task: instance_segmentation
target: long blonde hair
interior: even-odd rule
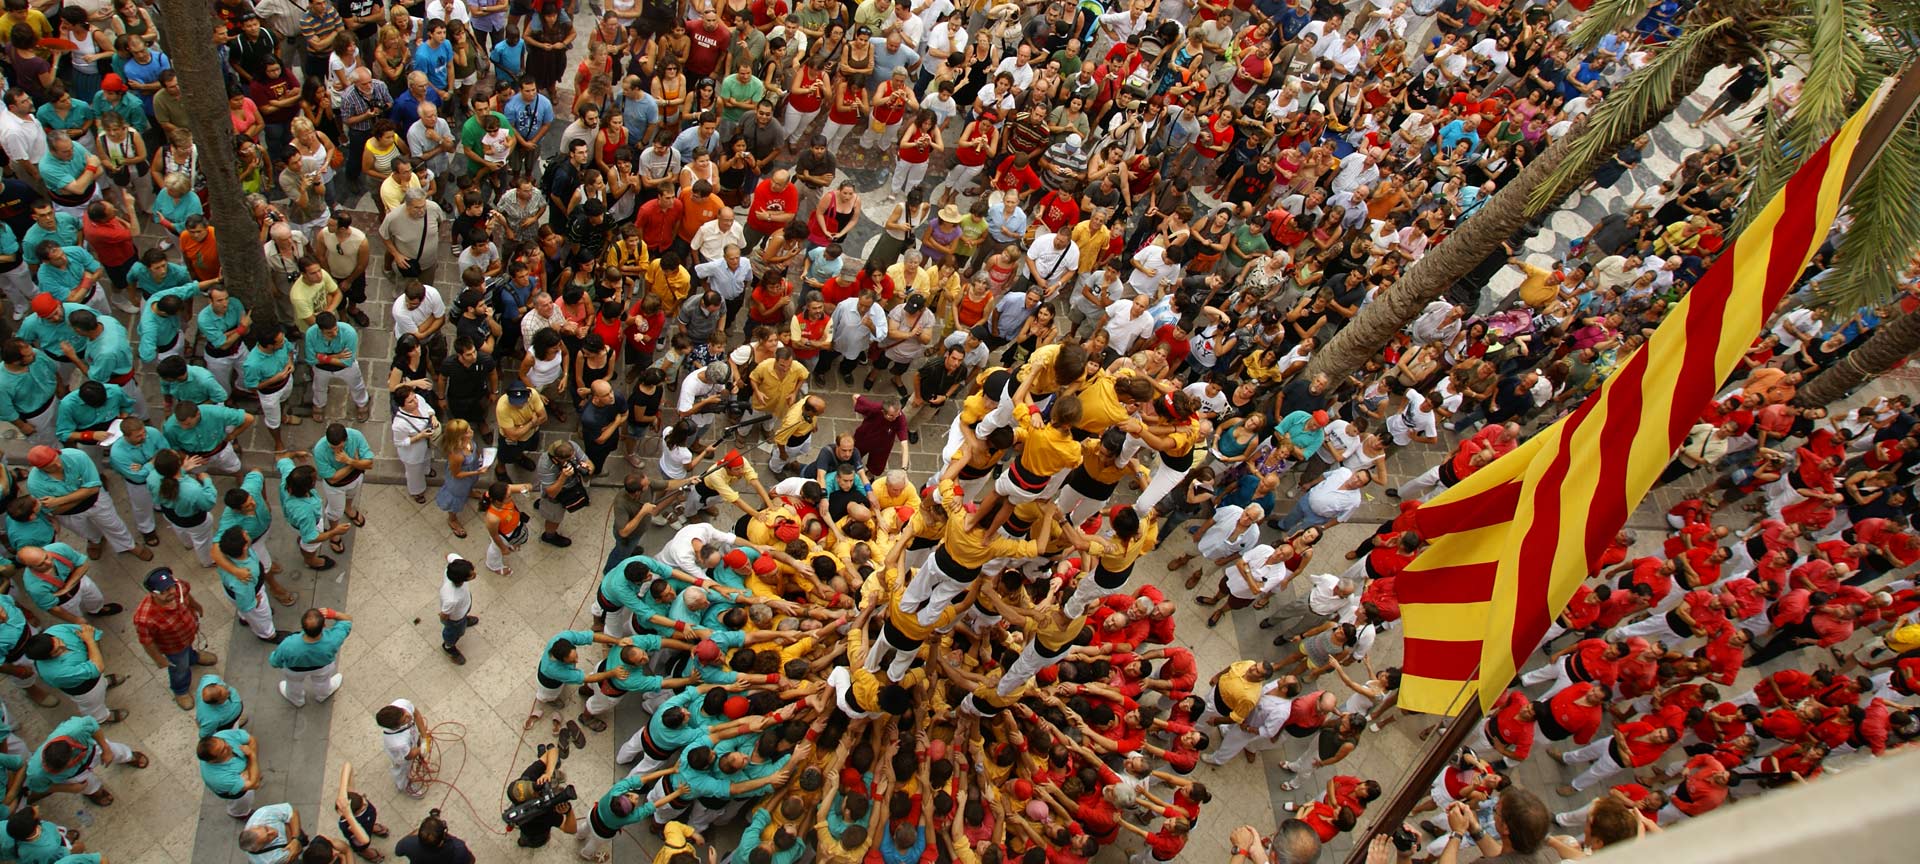
[[[462,466],[455,458],[463,449],[472,447],[471,425],[465,420],[456,418],[445,421],[440,444],[443,457],[448,460],[450,469]]]

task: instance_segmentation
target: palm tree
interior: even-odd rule
[[[209,197],[205,214],[215,233],[224,286],[240,299],[250,313],[256,331],[279,325],[271,292],[276,278],[268,269],[259,235],[260,227],[244,204],[245,194],[237,173],[225,80],[212,32],[216,22],[204,0],[157,0],[167,33],[168,52],[179,80],[193,138],[202,156],[198,164],[206,179]]]
[[[1796,61],[1803,73],[1802,98],[1790,118],[1763,121],[1756,148],[1759,168],[1747,197],[1766,202],[1799,165],[1795,154],[1810,154],[1886,76],[1916,54],[1901,34],[1920,24],[1920,0],[1705,0],[1687,17],[1685,31],[1612,91],[1599,107],[1530,163],[1481,209],[1414,265],[1316,353],[1308,370],[1341,377],[1363,366],[1428,305],[1501,248],[1526,221],[1555,205],[1624,145],[1663,122],[1718,66],[1755,59],[1770,67],[1769,50]],[[1823,283],[1823,301],[1848,308],[1891,294],[1894,273],[1920,239],[1920,215],[1906,198],[1870,191],[1911,185],[1920,161],[1884,158],[1862,180],[1852,208],[1856,226],[1836,260],[1836,275]],[[1585,13],[1570,38],[1583,51],[1604,36],[1638,20],[1650,5],[1646,0],[1598,0]],[[1903,176],[1898,180],[1879,178],[1883,172]]]
[[[1819,407],[1828,405],[1846,396],[1863,383],[1894,368],[1920,349],[1920,312],[1901,312],[1896,316],[1883,321],[1862,344],[1800,387],[1794,399],[1794,404],[1804,407]]]

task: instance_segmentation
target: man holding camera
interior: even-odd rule
[[[541,744],[538,759],[527,767],[516,780],[509,783],[507,796],[511,806],[503,815],[503,820],[520,834],[516,845],[527,848],[541,848],[549,842],[553,829],[558,828],[566,834],[576,834],[576,821],[571,802],[576,796],[573,786],[554,786],[562,776],[558,771],[559,755],[554,745]]]
[[[566,513],[587,507],[589,500],[587,484],[594,471],[593,463],[584,457],[579,446],[567,439],[552,443],[542,454],[536,466],[536,483],[543,493],[535,506],[544,521],[541,541],[550,545],[563,548],[571,545],[572,540],[559,532]]]

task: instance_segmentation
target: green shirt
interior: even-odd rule
[[[238,719],[245,709],[239,693],[216,674],[209,673],[202,676],[195,690],[195,717],[199,736],[210,735]],[[216,684],[226,686],[228,691],[227,701],[217,705],[204,702],[203,693],[208,687]]]
[[[63,160],[54,155],[51,150],[41,157],[37,166],[45,186],[50,190],[63,190],[81,176],[85,171],[87,161],[91,154],[77,142],[73,142],[69,158]]]
[[[191,429],[183,427],[175,417],[169,417],[164,424],[165,436],[179,450],[187,454],[209,454],[220,449],[227,435],[245,422],[247,415],[245,411],[221,405],[206,405],[199,408],[199,419]]]
[[[154,363],[160,351],[174,345],[180,336],[183,318],[179,314],[169,315],[159,314],[154,302],[167,296],[180,298],[183,311],[188,304],[201,295],[197,283],[166,289],[149,297],[139,320],[139,356],[144,363]]]
[[[55,785],[66,782],[92,766],[97,746],[95,737],[100,727],[100,722],[86,715],[78,715],[61,722],[28,760],[25,786],[30,792],[43,793]],[[82,752],[72,766],[49,772],[42,756],[47,744],[64,737],[78,743]],[[53,630],[61,627],[74,628],[74,625],[57,625]]]
[[[63,268],[55,268],[50,263],[40,262],[34,278],[40,293],[51,294],[61,301],[76,301],[71,295],[90,271],[97,273],[103,270],[98,261],[81,246],[62,246],[68,264]],[[105,316],[100,316],[103,324],[113,320]],[[99,288],[101,283],[97,279],[93,287]],[[88,298],[82,296],[76,299],[82,301]]]
[[[67,359],[64,347],[71,347],[76,355],[82,354],[88,342],[74,331],[67,319],[73,312],[88,308],[85,304],[63,303],[62,317],[56,321],[50,321],[37,314],[28,314],[19,322],[19,337],[51,355],[57,360],[63,362]]]
[[[213,485],[183,471],[177,478],[177,487],[174,495],[169,496],[163,490],[165,478],[157,472],[149,472],[147,487],[156,507],[161,510],[186,520],[209,513],[215,505],[217,498]]]
[[[19,577],[31,602],[41,610],[49,612],[60,604],[59,589],[70,577],[74,570],[89,563],[89,558],[82,552],[63,542],[47,542],[41,547],[49,556],[52,581],[31,571],[24,571]],[[80,648],[77,631],[74,640],[70,643],[70,647]],[[79,656],[85,658],[85,653],[81,652]]]
[[[317,543],[321,531],[324,512],[324,502],[318,493],[317,489],[305,496],[296,497],[289,493],[284,478],[297,467],[291,459],[281,458],[276,464],[281,477],[280,494],[281,511],[288,524],[297,531],[302,542],[309,545]]]
[[[134,367],[134,355],[125,326],[109,316],[97,316],[100,333],[86,342],[84,357],[88,367],[88,379],[105,383],[113,383],[113,379],[131,374]],[[47,268],[43,267],[41,273],[47,272]]]
[[[10,594],[0,594],[0,610],[5,611],[5,620],[0,622],[0,655],[10,654],[13,650],[26,635],[27,620],[24,613]],[[0,718],[7,718],[5,708],[0,706]],[[3,725],[9,726],[6,732],[12,731],[9,718]],[[4,738],[4,733],[0,733],[0,738]]]
[[[644,801],[625,817],[618,816],[613,807],[614,799],[632,793],[643,793],[643,788],[648,784],[640,777],[626,777],[615,783],[596,804],[596,812],[601,823],[616,830],[638,823],[652,816],[655,808],[652,804]]]
[[[200,775],[208,790],[229,798],[240,797],[246,790],[247,782],[245,774],[250,761],[239,750],[251,740],[250,734],[241,728],[214,732],[211,737],[227,742],[234,752],[229,757],[218,762],[199,761]]]
[[[24,370],[16,371],[9,367],[0,367],[0,421],[19,421],[34,416],[52,402],[58,383],[58,367],[52,356],[46,351],[36,351],[34,358]]]
[[[176,262],[168,262],[160,279],[154,278],[148,265],[142,263],[131,268],[128,274],[128,281],[142,292],[143,297],[151,298],[162,291],[178,287],[198,284],[184,265]]]
[[[228,394],[211,372],[202,366],[189,365],[185,379],[180,381],[161,380],[160,384],[163,395],[180,402],[189,402],[203,406],[223,403],[228,399]]]
[[[53,542],[56,536],[56,528],[51,516],[45,508],[40,508],[32,520],[26,522],[16,521],[10,513],[4,517],[7,533],[8,543],[17,549],[32,546],[44,547]],[[10,648],[12,643],[0,642]]]
[[[351,631],[352,621],[331,621],[324,628],[317,640],[309,641],[303,633],[290,636],[281,642],[269,656],[269,666],[281,669],[322,667],[336,660],[342,644]]]
[[[585,676],[575,665],[555,659],[550,653],[553,647],[564,642],[577,647],[593,643],[593,632],[586,630],[568,630],[560,633],[551,639],[541,653],[538,668],[540,674],[549,680],[559,681],[563,684],[584,684]]]
[[[51,103],[42,104],[35,112],[36,119],[49,130],[78,130],[85,126],[87,122],[96,119],[96,114],[88,103],[76,98],[71,100],[69,110],[64,118],[57,113]],[[76,144],[76,152],[80,149]]]
[[[287,341],[283,340],[281,346],[272,352],[266,352],[257,347],[249,348],[242,365],[242,383],[247,389],[257,390],[263,382],[276,376],[290,367],[292,362],[290,347]]]
[[[260,602],[259,594],[263,583],[260,563],[249,547],[242,557],[235,559],[230,559],[233,564],[249,573],[248,581],[242,581],[225,568],[216,568],[223,587],[235,606],[237,612],[244,613],[253,610]]]
[[[152,459],[158,452],[171,446],[162,429],[147,427],[143,444],[135,445],[123,437],[112,444],[107,453],[110,466],[123,478],[129,482],[145,485]]]
[[[256,469],[246,472],[239,487],[249,495],[254,506],[254,513],[249,515],[231,507],[225,508],[220,515],[215,537],[224,536],[228,528],[241,527],[250,541],[260,539],[271,527],[271,511],[264,493],[264,474]]]
[[[30,265],[37,265],[41,261],[36,251],[43,240],[53,239],[62,247],[80,247],[82,235],[81,219],[70,214],[56,210],[54,216],[56,224],[52,230],[44,228],[37,221],[27,229],[20,242],[24,261]]]
[[[196,326],[209,346],[225,346],[230,336],[241,324],[246,310],[239,298],[229,297],[227,315],[220,315],[214,311],[210,303],[197,310],[195,321]],[[236,340],[233,347],[237,350],[246,351],[246,346]]]
[[[727,99],[745,101],[756,106],[764,96],[766,88],[764,83],[759,78],[750,76],[747,81],[742,82],[737,74],[729,74],[719,83],[717,92],[720,99]],[[722,117],[726,122],[737,123],[753,108],[722,107]],[[719,154],[714,154],[717,160]]]
[[[70,447],[59,450],[58,463],[62,467],[63,476],[58,478],[38,468],[30,470],[26,484],[27,492],[37,498],[58,498],[89,487],[97,492],[102,488],[102,481],[92,459],[85,453]]]
[[[76,389],[61,398],[55,429],[56,438],[63,444],[71,444],[71,435],[81,431],[101,432],[116,419],[133,413],[137,407],[132,399],[121,386],[109,383],[102,384],[107,396],[99,407],[88,405],[81,397],[80,391]]]
[[[40,677],[48,684],[64,691],[78,689],[101,676],[102,670],[89,659],[78,625],[64,623],[51,626],[42,631],[54,637],[66,650],[46,660],[34,661],[35,668]]]
[[[56,823],[42,819],[39,823],[38,830],[32,839],[15,841],[9,835],[7,839],[12,848],[8,859],[23,864],[54,864],[67,856],[69,847]]]
[[[459,137],[463,150],[478,153],[483,152],[482,140],[486,134],[478,116],[470,116],[462,125]],[[498,111],[492,111],[493,116],[499,120],[501,128],[511,130],[513,126],[505,114]],[[468,157],[467,166],[470,173],[481,167],[483,164]]]
[[[314,443],[312,451],[314,466],[322,481],[326,482],[337,476],[347,466],[336,458],[333,445],[323,436]],[[358,429],[346,428],[346,440],[341,446],[347,457],[355,459],[373,459],[373,452],[365,437]]]
[[[306,327],[302,359],[309,365],[320,365],[320,354],[334,355],[351,352],[356,358],[360,341],[356,329],[345,321],[336,323],[334,336],[330,337],[316,324]],[[334,359],[329,362],[329,368],[340,368],[352,363],[351,359],[346,360]]]
[[[1244,266],[1251,257],[1266,253],[1271,247],[1263,231],[1255,230],[1251,223],[1242,223],[1230,233],[1230,241],[1222,257],[1231,265],[1237,267]],[[1245,253],[1236,252],[1236,246]]]
[[[625,668],[629,675],[623,679],[615,677],[608,680],[617,689],[626,693],[645,693],[659,691],[664,685],[665,679],[661,676],[648,674],[645,664],[639,665],[629,665],[621,657],[620,651],[616,649],[599,665],[602,670],[613,668]],[[631,637],[635,647],[648,651],[657,651],[660,646],[660,637],[636,635]]]

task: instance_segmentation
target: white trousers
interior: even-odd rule
[[[97,614],[104,604],[104,595],[89,575],[83,575],[76,589],[74,596],[57,607],[77,616]]]
[[[35,286],[25,265],[17,262],[17,266],[4,273],[0,273],[0,290],[3,290],[11,305],[14,321],[19,322],[29,311],[31,300],[35,293]]]
[[[885,663],[888,679],[896,683],[902,680],[910,669],[913,662],[918,656],[920,646],[906,647],[893,644],[887,636],[886,632],[883,628],[878,637],[871,642],[868,648],[863,666],[867,672],[879,672]]]
[[[1440,466],[1437,465],[1425,472],[1401,485],[1398,490],[1400,497],[1404,500],[1424,500],[1432,491],[1443,490],[1447,487],[1441,479]]]
[[[916,619],[922,626],[931,626],[954,600],[967,590],[969,583],[954,579],[942,570],[937,555],[928,558],[906,587],[899,604],[902,611],[913,612],[917,610]]]
[[[211,549],[215,539],[215,532],[218,522],[212,513],[207,513],[198,525],[184,528],[168,520],[168,525],[180,540],[192,548],[200,565],[204,567],[212,567]]]
[[[1236,756],[1246,751],[1259,752],[1271,749],[1275,744],[1274,739],[1246,731],[1239,723],[1222,723],[1217,728],[1219,743],[1212,753],[1202,759],[1212,765],[1223,765]]]
[[[1543,702],[1574,683],[1568,671],[1568,657],[1563,657],[1551,664],[1529,671],[1521,676],[1522,686],[1533,686],[1550,680],[1554,682],[1545,692],[1533,701]]]
[[[207,457],[205,468],[209,473],[228,475],[238,475],[242,473],[242,464],[233,444],[229,443],[213,454]]]
[[[964,191],[983,170],[984,166],[969,166],[956,163],[950,167],[945,180],[941,183],[943,187],[957,193]]]
[[[48,402],[47,407],[38,414],[31,417],[21,418],[35,427],[32,435],[26,436],[26,440],[31,444],[36,445],[59,446],[55,434],[57,422],[58,399],[53,399]]]
[[[260,392],[258,396],[261,415],[265,426],[270,429],[277,429],[281,427],[283,416],[283,405],[293,391],[292,386],[283,386],[280,390],[274,393]]]
[[[602,692],[599,688],[595,687],[585,701],[585,712],[596,717],[602,716],[613,710],[620,701],[620,697],[609,696]]]
[[[855,127],[851,125],[838,123],[830,118],[825,122],[824,133],[827,140],[829,153],[838,150],[845,138]]]
[[[1010,695],[1021,686],[1034,678],[1039,671],[1059,661],[1061,655],[1049,657],[1042,654],[1040,644],[1037,639],[1030,638],[1016,660],[1003,675],[996,688],[997,694],[1004,697]]]
[[[1095,500],[1069,486],[1063,484],[1055,500],[1060,510],[1067,515],[1069,524],[1078,525],[1084,522],[1102,508],[1110,498]]]
[[[102,674],[91,689],[82,694],[69,696],[75,704],[77,714],[83,714],[103,723],[109,719],[110,713],[107,703],[107,697],[110,685],[107,675]]]
[[[105,541],[110,552],[119,553],[131,551],[135,543],[124,522],[118,513],[111,498],[103,489],[93,505],[87,510],[79,513],[57,516],[58,520],[62,526],[84,538],[89,545]]]
[[[232,394],[238,382],[237,374],[244,356],[237,352],[231,356],[223,357],[208,355],[203,358],[203,365],[223,388]]]
[[[275,633],[270,599],[263,585],[256,587],[256,598],[252,608],[242,611],[236,606],[237,617],[253,635],[262,640],[271,639]]]
[[[1633,637],[1646,637],[1670,646],[1686,641],[1673,629],[1665,613],[1653,613],[1638,621],[1616,627],[1608,635],[1609,641],[1621,641]]]
[[[1613,739],[1609,737],[1599,737],[1589,744],[1567,752],[1564,761],[1569,764],[1592,763],[1586,771],[1574,779],[1571,785],[1577,790],[1586,790],[1627,769],[1619,764],[1613,753]]]
[[[363,375],[357,364],[348,364],[346,368],[337,371],[322,369],[317,366],[313,368],[312,393],[312,403],[317,414],[327,406],[329,399],[329,387],[335,380],[348,385],[353,403],[358,407],[367,405],[370,397]]]
[[[617,638],[624,638],[635,634],[633,627],[634,611],[617,604],[612,609],[603,608],[596,598],[594,605],[596,614],[603,618],[603,629],[607,635]]]
[[[337,669],[338,665],[336,660],[316,670],[303,672],[283,669],[282,695],[296,707],[303,707],[310,695],[316,701],[326,701],[341,685],[343,676],[339,675]]]
[[[864,129],[859,141],[860,146],[867,149],[877,149],[896,141],[899,137],[900,123],[883,125],[877,132],[870,121],[864,124]]]
[[[125,486],[134,530],[143,535],[153,533],[155,529],[155,513],[150,490],[142,483],[127,482]]]
[[[1190,469],[1184,470],[1171,469],[1163,463],[1153,470],[1147,486],[1136,501],[1135,506],[1136,512],[1143,516],[1151,514],[1155,506],[1185,479]]]
[[[579,835],[583,841],[578,854],[581,858],[590,860],[597,859],[611,845],[612,840],[620,836],[617,830],[614,838],[601,838],[594,829],[590,820],[581,823],[581,830]]]
[[[221,799],[226,801],[226,813],[231,817],[238,819],[244,819],[250,816],[254,809],[254,803],[257,790],[249,789],[238,798],[230,799]]]
[[[336,524],[344,518],[347,504],[358,495],[366,476],[363,474],[345,485],[337,487],[323,479],[317,485],[325,505],[325,517],[330,524]]]
[[[133,757],[133,751],[129,745],[115,741],[110,741],[107,747],[100,748],[93,763],[68,781],[84,784],[80,794],[94,794],[102,789],[102,782],[98,775],[98,770],[112,765],[129,763]]]
[[[409,495],[422,495],[427,489],[427,476],[431,468],[432,460],[432,452],[430,448],[426,453],[426,458],[416,462],[401,459],[405,481],[405,487]]]
[[[809,127],[818,114],[819,110],[808,112],[795,111],[790,105],[783,114],[782,122],[783,138],[796,148],[803,146],[803,142],[796,137],[799,132]]]
[[[924,180],[928,170],[928,160],[915,163],[897,159],[890,177],[889,189],[902,194],[920,185]]]

